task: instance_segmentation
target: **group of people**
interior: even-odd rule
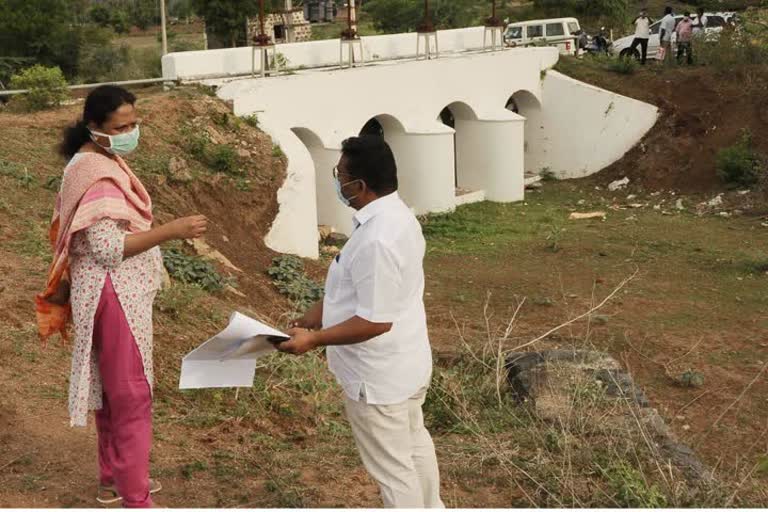
[[[207,219],[199,214],[154,226],[151,200],[144,186],[122,157],[138,148],[140,131],[135,95],[119,87],[106,84],[93,90],[86,99],[82,118],[66,130],[60,151],[67,161],[49,235],[54,253],[45,291],[35,298],[40,335],[65,334],[71,322],[75,333],[69,395],[69,409],[72,426],[86,426],[89,411],[94,409],[98,438],[99,484],[96,499],[103,504],[121,502],[124,507],[145,508],[156,506],[152,497],[163,488],[149,473],[152,436],[153,366],[152,304],[162,278],[159,245],[170,240],[199,238],[207,231]],[[354,233],[329,267],[324,298],[293,323],[289,340],[277,345],[280,351],[298,356],[314,350],[325,349],[329,367],[341,387],[346,415],[364,466],[378,484],[384,506],[402,508],[443,508],[437,459],[432,439],[424,424],[422,410],[433,370],[423,297],[425,241],[418,220],[398,195],[397,167],[391,150],[381,136],[360,136],[344,141],[338,165],[324,178],[333,181],[340,202],[353,209]]]
[[[693,63],[692,43],[695,37],[702,35],[707,27],[708,21],[703,9],[699,8],[696,16],[692,17],[690,12],[685,11],[682,20],[677,20],[672,8],[668,6],[659,26],[659,50],[656,58],[664,62],[671,62],[672,42],[673,34],[676,34],[677,60],[679,64],[685,58],[689,65]],[[647,11],[644,8],[633,22],[635,29],[635,36],[630,48],[632,53],[636,52],[638,47],[640,48],[640,58],[641,64],[645,65],[647,58],[648,45],[651,34],[651,26],[655,21],[647,15]]]

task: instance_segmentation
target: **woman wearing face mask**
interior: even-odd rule
[[[54,253],[45,291],[36,298],[37,318],[42,339],[59,332],[65,338],[68,321],[72,320],[75,335],[69,395],[69,410],[72,426],[86,426],[88,410],[96,410],[100,475],[98,502],[107,503],[121,501],[125,507],[145,508],[153,506],[150,494],[160,490],[160,484],[149,480],[149,460],[152,432],[152,304],[162,278],[162,261],[158,245],[169,240],[201,237],[206,230],[206,219],[202,216],[180,218],[158,227],[152,227],[152,203],[147,191],[122,158],[137,148],[140,132],[133,94],[117,86],[101,86],[90,93],[86,100],[82,119],[65,131],[60,153],[69,159],[56,202],[50,237]]]

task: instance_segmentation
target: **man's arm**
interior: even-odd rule
[[[277,346],[279,350],[299,355],[321,346],[342,345],[350,345],[364,342],[390,331],[402,305],[400,293],[402,279],[396,254],[392,249],[379,241],[375,241],[360,249],[349,264],[349,275],[356,292],[357,304],[355,315],[340,324],[322,330],[313,332],[302,329],[293,329],[288,332],[292,339]]]
[[[287,334],[291,336],[290,340],[276,346],[281,351],[296,355],[300,355],[320,347],[339,345],[351,345],[361,343],[382,335],[390,331],[393,323],[377,323],[366,320],[358,316],[354,316],[342,323],[327,329],[316,331],[311,331],[299,328],[290,329]]]

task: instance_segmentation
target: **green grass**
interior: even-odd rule
[[[481,203],[459,207],[454,214],[425,217],[422,221],[428,244],[427,268],[431,291],[456,306],[481,303],[487,290],[494,290],[496,299],[505,304],[513,300],[512,293],[533,297],[559,297],[561,290],[552,288],[551,268],[568,280],[578,275],[581,283],[599,275],[607,284],[616,283],[638,269],[640,278],[632,283],[631,294],[648,301],[658,296],[665,305],[655,312],[645,308],[639,313],[648,323],[680,328],[715,327],[726,318],[759,315],[768,305],[768,262],[763,249],[768,243],[768,231],[756,227],[757,221],[747,217],[726,219],[710,216],[698,217],[690,213],[663,214],[650,208],[613,211],[597,193],[578,190],[574,184],[561,182],[548,185],[540,193],[530,194],[524,203],[509,204]],[[607,210],[607,220],[568,221],[569,211],[587,211]],[[464,279],[457,281],[451,277],[451,265],[462,265]],[[505,285],[510,282],[518,283],[511,292]],[[507,276],[500,281],[495,276]]]
[[[46,264],[50,263],[52,256],[48,241],[48,232],[49,222],[43,221],[37,221],[29,218],[23,221],[24,228],[17,239],[10,244],[16,252],[22,255],[42,259]]]

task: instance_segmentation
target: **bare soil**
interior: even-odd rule
[[[621,75],[566,61],[560,65],[563,71],[577,78],[618,93],[656,105],[660,110],[659,121],[639,144],[623,158],[596,175],[594,179],[601,183],[628,177],[633,184],[651,191],[662,190],[690,194],[707,194],[725,190],[725,185],[716,174],[716,157],[718,150],[732,145],[739,140],[742,130],[749,130],[753,135],[756,149],[768,156],[768,137],[763,136],[768,128],[768,69],[764,66],[731,70],[727,73],[719,73],[708,67],[678,67],[667,69],[650,60],[646,67],[631,75]]]

